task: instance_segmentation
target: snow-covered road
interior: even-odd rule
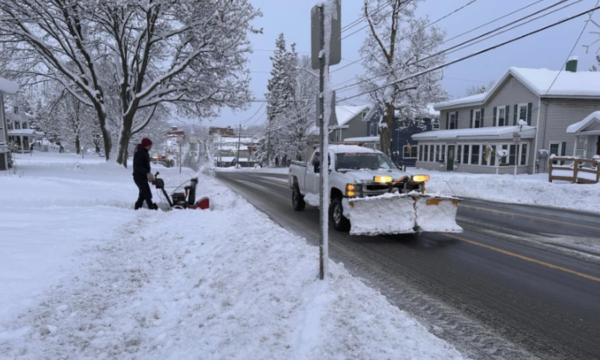
[[[210,196],[212,211],[136,212],[131,209],[136,193],[129,170],[96,160],[83,161],[72,155],[36,154],[31,158],[19,158],[17,174],[0,177],[0,216],[5,219],[0,226],[0,288],[11,289],[0,296],[0,358],[5,359],[197,359],[461,359],[461,355],[451,346],[435,337],[416,321],[389,303],[387,299],[352,276],[340,265],[331,263],[328,282],[318,282],[318,250],[304,240],[279,227],[248,203],[212,178],[201,175],[199,196]],[[168,186],[191,176],[190,172],[180,175],[169,169],[160,169]]]

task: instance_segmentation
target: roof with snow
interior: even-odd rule
[[[439,140],[462,139],[492,140],[495,139],[511,139],[514,132],[518,132],[521,134],[521,138],[534,138],[536,130],[536,127],[528,126],[523,126],[521,130],[519,126],[507,126],[505,127],[490,127],[448,130],[438,131],[430,131],[412,135],[413,140]]]
[[[368,137],[360,137],[348,138],[344,139],[344,142],[378,142],[380,141],[380,137],[378,136],[370,136]]]
[[[511,67],[501,80],[487,93],[470,96],[435,104],[434,109],[439,110],[456,107],[460,107],[485,103],[503,84],[506,79],[510,76],[514,77],[535,94],[540,97],[564,97],[587,98],[587,97],[600,98],[600,72],[592,72],[586,71],[578,72],[562,71],[543,69],[532,69]]]
[[[577,123],[570,125],[567,129],[567,133],[574,134],[574,133],[578,133],[587,128],[590,124],[597,123],[600,125],[600,111],[597,111],[591,114],[583,120]]]
[[[335,154],[346,153],[382,153],[379,151],[375,150],[355,145],[329,145],[329,150]],[[318,147],[317,150],[319,149]]]
[[[368,112],[371,106],[368,105],[361,106],[335,106],[336,112],[337,122],[339,126],[345,125],[353,119],[358,115],[364,112]]]
[[[19,89],[19,85],[11,81],[7,80],[3,78],[0,78],[0,91],[5,93],[12,94],[16,93]]]

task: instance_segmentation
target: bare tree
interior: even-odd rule
[[[258,31],[251,28],[250,22],[262,14],[246,0],[209,0],[205,1],[185,0],[109,0],[100,2],[92,0],[0,0],[0,39],[7,48],[5,60],[13,65],[5,67],[16,77],[24,78],[27,85],[50,79],[59,83],[81,102],[95,109],[103,136],[107,160],[112,147],[110,130],[117,131],[118,150],[117,161],[126,166],[128,145],[132,136],[142,131],[150,122],[161,105],[167,103],[174,104],[179,112],[203,117],[214,116],[223,105],[235,108],[244,107],[250,96],[248,88],[249,80],[246,64],[250,46],[247,36],[248,31]],[[111,100],[110,109],[119,111],[112,127],[107,120],[107,104]]]
[[[403,78],[444,62],[443,55],[432,56],[444,40],[446,32],[435,26],[430,25],[427,18],[417,18],[415,14],[418,0],[364,0],[363,12],[368,22],[369,32],[360,51],[364,58],[363,63],[366,69],[366,75],[359,77],[362,90],[369,93],[372,100],[384,109],[384,116],[380,134],[381,150],[391,156],[391,131],[397,110],[402,117],[414,118],[416,114],[423,112],[427,104],[445,99],[448,94],[441,88],[442,72],[438,71],[419,76],[407,81],[397,82]]]
[[[467,96],[470,96],[479,94],[483,94],[489,91],[493,88],[496,83],[494,80],[493,80],[488,83],[484,85],[472,85],[468,87],[467,88],[466,92]]]

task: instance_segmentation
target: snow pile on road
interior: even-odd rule
[[[600,184],[574,184],[563,182],[548,182],[547,174],[525,175],[518,175],[516,181],[512,175],[493,175],[458,173],[448,173],[428,170],[409,168],[408,172],[414,174],[426,173],[431,175],[431,179],[428,183],[428,192],[472,198],[509,203],[545,206],[598,213],[600,213],[600,207],[597,202],[600,197]]]
[[[381,295],[350,275],[341,264],[330,264],[330,279],[326,282],[317,281],[318,249],[276,225],[241,198],[210,177],[201,175],[198,196],[209,196],[214,210],[160,212],[131,210],[136,194],[130,171],[113,164],[90,164],[72,158],[72,164],[48,168],[18,159],[21,176],[0,176],[0,231],[3,235],[0,241],[0,358],[21,359],[56,359],[60,358],[117,359],[321,359],[461,359],[461,355],[449,345],[428,333],[424,327],[392,305]],[[167,186],[179,184],[181,179],[193,175],[189,171],[180,176],[175,169],[160,169]]]

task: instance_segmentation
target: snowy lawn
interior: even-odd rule
[[[600,184],[574,184],[557,181],[549,183],[547,174],[523,175],[518,175],[515,181],[514,175],[491,175],[460,173],[451,173],[411,168],[406,171],[412,174],[431,174],[431,179],[428,183],[428,193],[437,193],[509,203],[537,205],[591,212],[600,213],[600,206],[598,200],[600,196]]]
[[[318,249],[279,227],[245,201],[212,178],[200,175],[199,196],[210,196],[212,210],[159,212],[132,209],[137,193],[129,170],[96,158],[79,159],[73,154],[36,154],[32,157],[18,156],[16,174],[0,173],[0,288],[0,359],[366,359],[462,359],[454,348],[430,334],[423,326],[393,306],[381,295],[350,275],[341,264],[330,264],[330,280],[318,282]],[[176,169],[160,169],[168,186],[178,184],[194,175],[188,170],[180,176]]]

